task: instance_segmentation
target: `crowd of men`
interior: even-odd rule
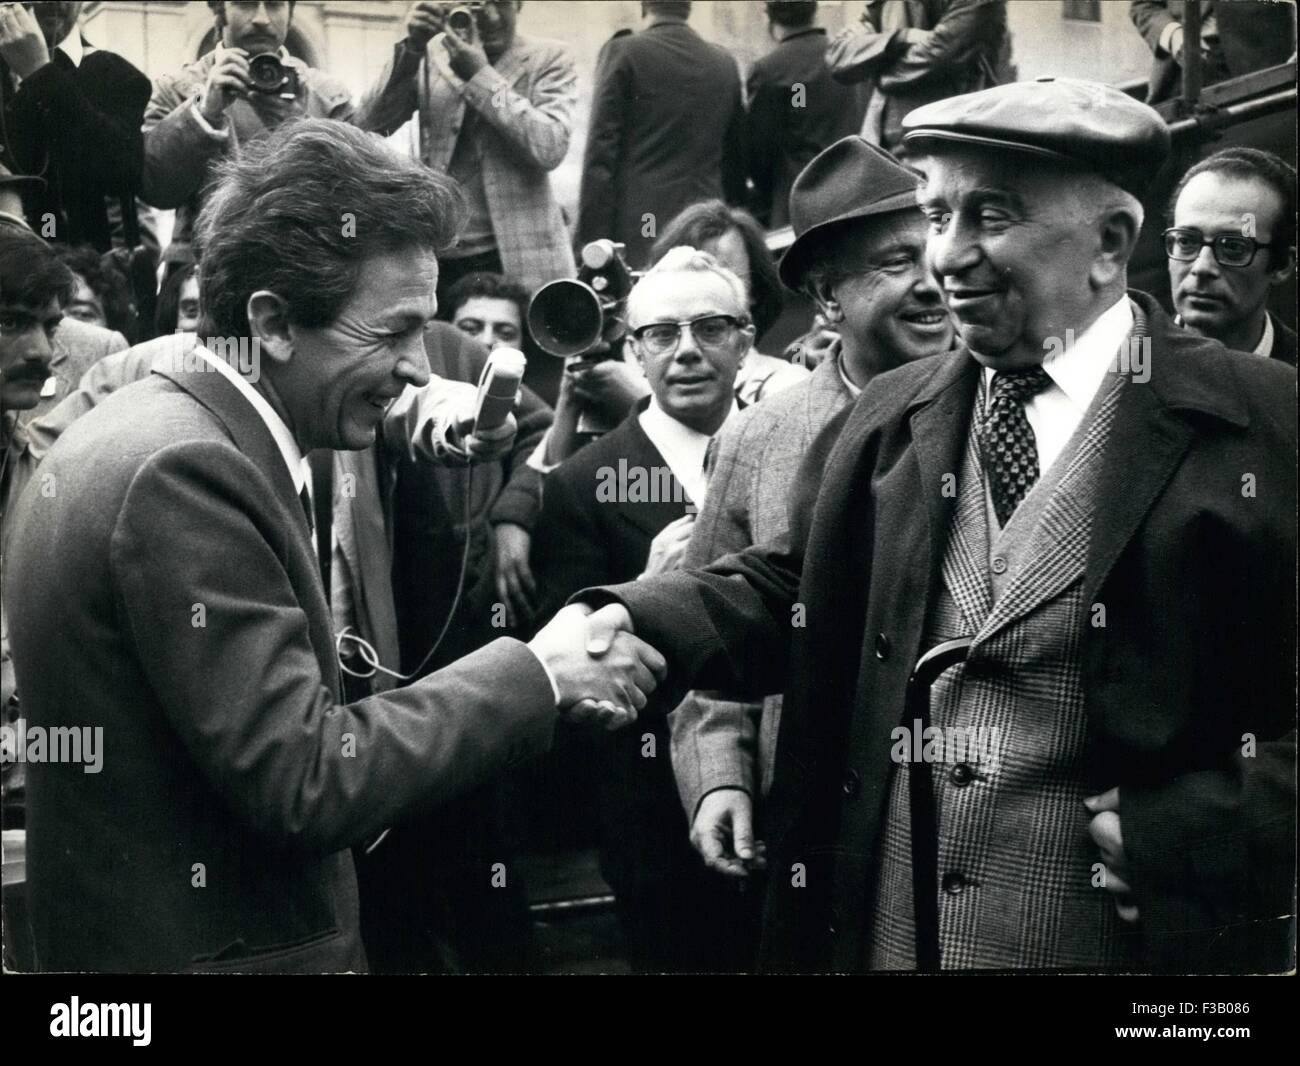
[[[607,42],[596,73],[577,218],[566,219],[549,178],[568,152],[579,81],[567,46],[518,33],[519,2],[418,3],[364,98],[286,51],[294,3],[212,2],[215,48],[155,83],[81,34],[79,3],[0,4],[0,478],[6,827],[25,828],[32,959],[39,970],[463,972],[534,969],[519,823],[552,800],[597,848],[631,967],[649,972],[985,969],[1279,970],[1294,966],[1296,335],[1268,306],[1296,269],[1296,170],[1271,152],[1237,146],[1204,155],[1149,220],[1151,186],[1172,145],[1161,114],[1115,87],[1067,78],[1010,83],[1005,4],[994,0],[873,0],[858,25],[828,39],[811,0],[766,3],[773,47],[743,83],[733,56],[691,29],[689,2],[646,0],[642,27]],[[544,354],[528,307],[547,282],[588,279],[602,325],[567,361]],[[531,356],[512,414],[490,429],[476,424],[477,381],[496,348]],[[1239,58],[1237,12],[1211,11],[1201,40],[1213,78],[1294,55],[1294,20],[1277,58]],[[1129,260],[1153,223],[1163,232],[1172,306],[1128,287]],[[1133,2],[1132,16],[1163,66],[1183,61],[1176,6]],[[586,250],[608,240],[631,287],[611,293]],[[790,347],[770,341],[795,297],[813,309]],[[385,139],[416,116],[419,159]],[[788,224],[794,242],[774,260],[764,231]],[[165,249],[145,205],[175,213]]]

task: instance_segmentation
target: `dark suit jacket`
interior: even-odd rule
[[[24,194],[24,206],[34,229],[43,235],[43,219],[46,212],[55,214],[54,240],[68,244],[89,244],[102,253],[112,248],[112,232],[104,197],[133,197],[140,184],[143,155],[141,120],[152,89],[148,78],[122,57],[106,50],[87,51],[78,67],[61,52],[13,91],[8,67],[0,59],[0,95],[3,99],[5,139],[0,140],[0,159],[14,172],[44,176],[46,187]]]
[[[578,245],[601,237],[625,242],[632,267],[645,267],[655,236],[688,205],[715,197],[739,205],[745,192],[744,113],[739,72],[731,54],[699,37],[687,24],[662,22],[636,34],[615,36],[603,48],[599,62],[583,167],[576,235]],[[653,215],[654,231],[644,234],[646,213]]]
[[[532,563],[541,591],[541,618],[549,617],[572,593],[588,585],[632,580],[644,570],[653,536],[687,511],[684,493],[674,477],[668,499],[640,502],[608,498],[602,489],[623,462],[625,470],[667,471],[667,464],[639,424],[640,405],[619,427],[578,451],[544,478],[542,511],[535,532]],[[645,896],[654,881],[671,882],[674,870],[692,862],[686,821],[673,784],[666,712],[672,708],[653,699],[636,726],[593,740],[590,750],[602,845],[602,870],[616,892],[625,897]],[[655,735],[655,758],[641,757],[642,735],[648,731]]]
[[[1132,294],[1151,332],[1150,381],[1125,388],[1108,445],[1084,581],[1084,601],[1105,606],[1105,623],[1081,634],[1091,777],[1120,787],[1120,811],[1148,967],[1177,970],[1290,968],[1294,908],[1296,451],[1295,372],[1274,360],[1250,360],[1176,328],[1149,296]],[[637,633],[664,653],[678,685],[786,690],[766,836],[771,870],[806,864],[806,888],[792,888],[789,875],[771,877],[762,951],[768,969],[853,970],[863,967],[871,872],[892,772],[890,733],[903,715],[905,688],[937,590],[954,501],[941,491],[945,472],[958,469],[978,377],[978,364],[960,352],[914,363],[878,377],[814,444],[799,480],[790,543],[736,554],[703,571],[681,572],[611,590],[631,609]],[[806,627],[791,627],[793,603],[803,603]],[[582,597],[596,603],[612,593],[598,590]],[[1246,733],[1256,746],[1243,757]]]
[[[841,138],[860,131],[866,95],[833,79],[826,63],[827,38],[824,28],[812,27],[784,39],[774,50],[755,62],[747,82],[748,107],[747,148],[755,213],[769,228],[787,225],[789,192],[795,177],[819,152]]]
[[[178,970],[332,971],[363,968],[351,848],[414,808],[453,796],[513,759],[548,747],[555,718],[550,685],[534,654],[517,641],[501,640],[423,682],[351,704],[341,704],[331,622],[303,511],[274,438],[246,400],[216,372],[159,373],[118,392],[71,426],[47,455],[37,479],[19,503],[4,575],[19,686],[30,725],[102,727],[104,754],[99,774],[68,764],[29,764],[28,823],[29,905],[40,969],[97,971]]]
[[[1277,359],[1294,368],[1297,364],[1297,334],[1279,319],[1270,313],[1274,327],[1274,343],[1271,358]]]

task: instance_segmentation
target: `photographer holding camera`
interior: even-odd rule
[[[390,135],[418,111],[422,159],[427,165],[456,179],[465,191],[469,210],[456,247],[440,255],[439,301],[459,278],[477,272],[506,273],[531,290],[556,278],[575,275],[568,232],[551,187],[550,172],[560,165],[568,150],[577,95],[577,76],[573,54],[561,42],[525,37],[515,32],[520,4],[511,0],[488,0],[457,4],[422,0],[409,8],[405,35],[359,109],[358,124]]]
[[[320,117],[351,121],[354,111],[351,95],[340,81],[288,54],[284,46],[290,27],[295,2],[254,2],[209,0],[218,39],[213,51],[184,67],[178,74],[158,77],[144,117],[145,149],[142,197],[156,207],[178,209],[172,242],[164,255],[169,272],[193,260],[190,244],[193,225],[213,164],[287,121],[305,117]]]

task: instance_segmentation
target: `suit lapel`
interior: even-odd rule
[[[290,533],[284,550],[287,556],[298,553],[298,561],[305,570],[301,583],[293,581],[308,619],[310,637],[323,678],[337,699],[341,691],[338,664],[334,649],[331,613],[313,548],[308,520],[281,452],[269,429],[251,405],[223,375],[211,370],[188,372],[154,369],[155,373],[171,381],[198,401],[223,423],[237,448],[269,479],[280,503],[286,529],[296,530],[296,536]],[[291,582],[296,576],[290,569]]]
[[[620,504],[618,510],[620,517],[652,539],[668,524],[686,513],[686,493],[672,474],[668,483],[673,488],[667,499],[662,498],[640,502],[627,501]],[[640,468],[650,475],[652,487],[663,483],[656,473],[659,470],[668,470],[668,464],[640,425],[639,411],[635,411],[616,432],[624,432],[626,436],[617,453],[626,457],[629,470]]]
[[[1135,381],[1121,393],[1101,472],[1095,519],[1085,572],[1085,603],[1093,602],[1106,577],[1181,461],[1197,432],[1196,423],[1185,414],[1198,412],[1244,429],[1250,420],[1234,389],[1211,390],[1205,378],[1183,360],[1181,349],[1205,347],[1206,342],[1178,330],[1148,295],[1130,292],[1135,318],[1134,335],[1150,340],[1147,362],[1151,374],[1149,382]]]
[[[974,432],[974,418],[972,413],[962,465],[952,530],[943,558],[943,577],[946,586],[961,610],[967,632],[976,633],[992,611],[992,597],[988,573],[989,546],[984,484],[978,461]]]
[[[979,364],[962,348],[943,358],[930,382],[915,398],[910,419],[912,442],[920,472],[919,496],[924,500],[928,515],[928,544],[914,546],[913,550],[927,552],[929,574],[938,575],[941,571],[947,538],[946,533],[952,520],[957,493],[957,475],[960,469],[978,382]]]
[[[1044,486],[1051,494],[1033,526],[1020,565],[977,633],[977,642],[982,642],[1013,621],[1028,614],[1076,582],[1084,572],[1091,530],[1097,508],[1097,490],[1104,451],[1121,391],[1127,379],[1108,375],[1102,383],[1103,392],[1087,414],[1077,448],[1063,460],[1069,464],[1055,487]]]

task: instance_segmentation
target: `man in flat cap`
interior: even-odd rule
[[[1174,326],[1148,295],[1126,291],[1126,266],[1142,225],[1141,176],[1157,172],[1169,134],[1154,111],[1101,84],[1052,80],[1008,85],[928,105],[908,115],[905,137],[926,178],[918,198],[929,224],[928,256],[956,317],[964,350],[881,374],[815,443],[798,478],[789,539],[731,556],[709,568],[578,595],[587,604],[621,601],[637,634],[667,655],[670,683],[786,690],[766,834],[770,875],[761,955],[768,969],[819,970],[996,968],[1270,970],[1289,968],[1293,902],[1296,372],[1274,360],[1249,360]]]

